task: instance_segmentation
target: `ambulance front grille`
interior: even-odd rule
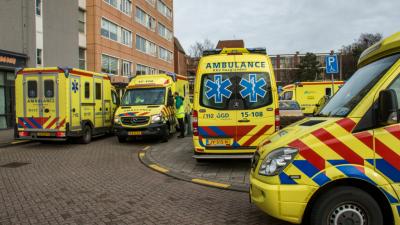
[[[132,126],[144,125],[148,123],[149,121],[149,117],[145,117],[141,116],[143,117],[122,117],[121,120],[122,124]]]

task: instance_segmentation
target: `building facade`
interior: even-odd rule
[[[295,74],[298,69],[298,65],[300,64],[302,59],[305,55],[297,52],[293,54],[284,54],[270,55],[271,61],[274,69],[274,73],[276,78],[277,84],[283,86],[292,83],[297,82]],[[317,80],[330,80],[331,76],[325,73],[325,58],[327,55],[334,54],[338,55],[340,67],[342,67],[342,58],[340,53],[335,53],[333,51],[325,53],[314,53],[320,65],[320,73],[315,75]],[[341,79],[342,75],[340,73],[339,76],[336,76],[335,79]],[[339,70],[342,71],[342,69]]]
[[[188,56],[187,56],[185,51],[179,41],[175,36],[174,39],[174,71],[175,73],[180,75],[187,76],[188,68]]]
[[[52,1],[50,0],[13,0],[11,1],[0,1],[0,26],[1,30],[0,47],[0,129],[4,129],[13,127],[15,119],[14,89],[15,69],[23,67],[66,66],[78,67],[78,45],[79,41],[78,22],[75,18],[79,17],[78,16],[79,1],[63,0]]]
[[[173,54],[174,50],[173,29],[173,13],[172,8],[173,4],[173,0],[86,0],[85,18],[86,46],[84,54],[86,57],[86,69],[111,75],[113,83],[127,83],[132,76],[140,74],[153,74],[174,71],[174,63]]]

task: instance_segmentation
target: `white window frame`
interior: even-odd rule
[[[105,38],[109,40],[117,42],[121,44],[129,47],[132,48],[132,42],[133,44],[132,37],[132,31],[126,28],[121,26],[105,17],[102,17],[101,20],[101,24],[100,33],[101,37]],[[111,36],[110,25],[115,25],[117,29],[116,28],[116,32],[117,40],[112,39]],[[104,29],[108,32],[108,36],[103,35],[102,30]],[[103,21],[105,21],[107,25],[106,26],[108,27],[104,27],[103,25]],[[128,43],[125,42],[126,35],[125,37],[126,34],[128,38]]]
[[[131,0],[103,0],[105,3],[117,10],[121,12],[127,16],[131,17],[132,13],[132,5],[133,5]],[[129,3],[128,6],[129,12],[126,12],[123,7],[123,6],[127,7],[127,4],[125,3]],[[111,4],[111,1],[113,1],[117,4],[115,5]],[[124,2],[125,4],[125,5],[123,4]]]
[[[172,20],[173,15],[172,10],[173,9],[171,9],[165,4],[166,3],[160,0],[157,0],[157,8],[158,12],[159,12],[164,16],[170,20]]]
[[[168,29],[165,25],[160,22],[158,22],[158,27],[157,32],[159,35],[160,36],[169,41],[172,41],[173,37],[173,35],[172,31]]]
[[[42,4],[43,6],[43,0],[35,0],[35,15],[38,16],[42,16],[43,9]],[[37,5],[39,1],[39,8]],[[37,14],[37,13],[39,9],[39,14]]]
[[[80,54],[78,54],[79,66],[79,68],[85,70],[87,67],[86,62],[87,64],[86,58],[87,52],[86,48],[79,47],[79,51],[82,49],[84,52],[84,56],[83,60],[81,57],[80,59]],[[80,65],[81,61],[84,61],[84,68],[81,68]]]
[[[119,63],[120,59],[117,57],[107,54],[102,53],[101,56],[101,69],[102,73],[105,73],[111,75],[118,75],[119,69],[120,69],[119,67]],[[106,57],[116,59],[117,61],[116,66],[117,64],[116,73],[114,74],[109,72],[112,72],[110,71],[111,65],[110,61],[108,61],[108,72],[103,72],[103,57]]]
[[[156,31],[156,23],[157,23],[155,18],[144,10],[138,6],[136,6],[135,9],[135,21],[142,25],[148,29],[154,32]],[[138,14],[138,10],[142,16],[143,15],[144,18],[138,17],[139,13]],[[153,23],[153,27],[152,25]]]
[[[121,63],[122,64],[121,68],[122,67],[121,75],[123,76],[130,77],[132,76],[132,67],[133,63],[131,61],[125,60],[123,59]],[[129,66],[127,70],[126,65],[128,65]]]
[[[44,65],[43,58],[43,49],[39,48],[37,48],[36,51],[36,65],[38,66],[42,66]],[[40,60],[41,62],[40,64],[38,63],[39,59],[40,56]],[[40,51],[40,55],[38,55],[38,51]]]
[[[145,38],[139,34],[136,34],[136,45],[138,42],[138,37],[144,40],[144,50],[142,49],[138,49],[137,46],[135,46],[136,50],[143,53],[156,57],[157,57],[157,45],[153,42]],[[141,48],[141,45],[140,46]]]

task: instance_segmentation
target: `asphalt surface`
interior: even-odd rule
[[[141,164],[138,158],[138,152],[152,142],[131,142],[120,145],[115,137],[97,139],[88,145],[57,143],[44,144],[32,143],[0,149],[0,224],[72,224],[100,224],[104,225],[121,224],[257,224],[275,225],[287,223],[271,218],[249,203],[248,193],[211,188],[175,179],[154,171]]]

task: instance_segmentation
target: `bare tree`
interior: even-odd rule
[[[189,51],[189,55],[192,57],[201,57],[204,50],[207,50],[215,48],[215,45],[208,39],[206,39],[202,42],[201,42],[198,41],[194,44],[190,46]]]

